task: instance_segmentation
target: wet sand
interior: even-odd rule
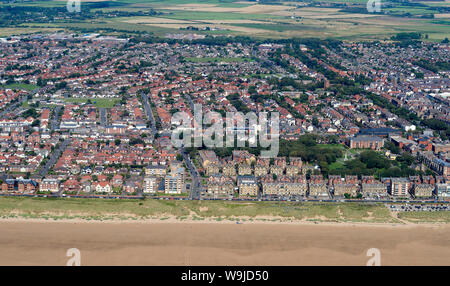
[[[365,255],[369,248],[377,248],[381,250],[381,265],[450,265],[450,225],[426,226],[409,225],[405,226],[336,225],[266,224],[178,223],[117,223],[1,221],[0,226],[0,265],[67,265],[66,251],[70,248],[78,248],[81,253],[81,265],[88,265],[366,265],[369,258]]]

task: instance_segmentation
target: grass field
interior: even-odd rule
[[[4,85],[0,85],[0,88],[13,89],[22,90],[31,91],[39,87],[37,86],[32,84],[18,83],[12,83],[14,84]]]
[[[216,62],[216,63],[221,62],[247,62],[252,60],[248,58],[222,58],[206,57],[198,58],[192,57],[188,57],[184,59],[189,62],[207,63]]]
[[[94,98],[90,99],[86,98],[68,98],[64,99],[66,102],[75,103],[86,103],[90,100],[96,107],[103,108],[111,108],[121,99],[116,99]]]
[[[50,198],[22,198],[0,197],[0,217],[7,218],[19,217],[32,218],[63,219],[77,218],[86,219],[138,219],[159,218],[168,216],[204,219],[223,219],[234,220],[238,219],[253,220],[278,220],[289,221],[293,220],[335,222],[362,222],[385,223],[399,223],[400,221],[393,217],[388,209],[382,204],[340,203],[320,203],[306,202],[302,203],[284,202],[239,202],[217,201],[189,201],[145,200],[118,200]],[[435,214],[422,213],[419,221],[433,221]],[[450,212],[440,214],[447,223],[450,219]]]
[[[424,223],[426,222],[441,223],[449,223],[450,221],[450,212],[446,211],[447,212],[402,212],[398,214],[398,218],[403,220],[406,221],[416,223],[416,222],[420,222]]]

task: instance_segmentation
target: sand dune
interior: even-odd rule
[[[368,259],[366,253],[369,248],[380,248],[382,265],[450,265],[450,226],[398,226],[330,225],[264,224],[176,223],[99,223],[3,221],[0,225],[0,265],[65,265],[68,259],[65,252],[70,248],[78,248],[81,252],[81,265],[88,265],[365,265]]]

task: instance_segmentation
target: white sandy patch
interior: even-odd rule
[[[124,20],[124,22],[131,23],[139,24],[156,23],[168,24],[181,23],[193,23],[192,21],[182,20],[173,19],[157,17],[140,17],[142,18],[132,19],[128,19]]]
[[[242,13],[259,14],[270,13],[291,9],[291,7],[279,5],[259,5],[259,4],[246,7],[223,7],[217,6],[213,4],[183,4],[181,5],[176,5],[172,6],[164,7],[164,9],[173,10],[191,11],[210,12],[221,12]]]
[[[437,18],[450,18],[450,13],[445,13],[441,14],[434,14],[434,17]]]

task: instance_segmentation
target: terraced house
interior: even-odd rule
[[[328,192],[326,183],[324,180],[322,175],[311,175],[310,181],[309,184],[309,196],[312,197],[328,197]]]
[[[307,181],[305,176],[301,176],[291,177],[283,175],[274,180],[273,176],[267,175],[261,178],[262,193],[266,196],[290,196],[294,195],[307,196]]]
[[[225,176],[233,177],[236,176],[236,166],[234,162],[232,161],[226,161],[222,163],[222,174]]]
[[[234,181],[231,178],[223,176],[217,175],[219,176],[210,176],[207,183],[207,188],[206,195],[211,197],[222,198],[227,198],[234,195],[235,185]]]
[[[238,174],[241,176],[247,175],[251,175],[252,174],[252,170],[251,165],[244,163],[242,163],[238,165]]]
[[[352,176],[346,175],[344,179],[340,177],[342,176],[338,175],[336,176],[330,176],[329,179],[329,188],[333,190],[334,197],[335,196],[343,197],[346,194],[353,196],[355,196],[358,194],[359,190],[359,182],[357,176]]]
[[[286,175],[292,177],[299,175],[301,171],[303,163],[301,158],[297,157],[292,157],[290,158],[289,159],[289,165],[286,166]]]
[[[422,182],[418,181],[415,181],[414,184],[413,188],[413,192],[412,192],[416,198],[429,198],[433,196],[434,195],[436,182],[435,179],[431,176],[425,176],[422,178]]]
[[[216,163],[210,163],[205,166],[206,171],[206,175],[209,176],[214,175],[218,175],[220,172],[220,165]]]
[[[266,175],[269,173],[270,163],[270,159],[266,158],[258,158],[258,161],[257,159],[256,164],[254,170],[254,175],[257,177],[261,177]]]
[[[286,167],[286,158],[284,157],[277,157],[275,158],[274,158],[272,166],[270,168],[270,173],[275,175],[278,176],[282,176]]]
[[[361,183],[361,192],[364,198],[365,197],[383,197],[387,195],[387,186],[380,181],[376,180],[375,180],[374,176],[362,176]]]

